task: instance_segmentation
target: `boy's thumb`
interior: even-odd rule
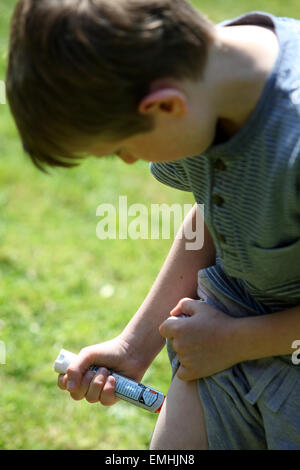
[[[88,370],[89,366],[93,365],[93,359],[90,354],[84,354],[80,353],[77,358],[74,359],[68,367],[66,372],[68,377],[67,386],[67,391],[74,391],[80,385],[83,374]]]
[[[178,303],[175,308],[171,310],[170,315],[173,316],[179,316],[183,314],[185,314],[189,316],[192,316],[195,312],[196,310],[197,300],[189,298],[182,298]]]

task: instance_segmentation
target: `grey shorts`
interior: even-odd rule
[[[300,366],[293,365],[291,356],[277,356],[243,362],[221,372],[197,381],[199,393],[204,410],[209,446],[210,450],[300,450]],[[210,284],[203,279],[198,288],[198,296],[206,302],[232,316],[246,316],[258,314],[250,309],[244,308],[216,291],[212,292]],[[167,348],[174,376],[179,366],[179,362],[169,341],[167,341]]]

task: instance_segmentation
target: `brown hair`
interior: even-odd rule
[[[120,139],[152,130],[154,126],[152,117],[138,114],[138,103],[148,92],[150,83],[157,78],[171,77],[178,79],[189,78],[194,79],[200,76],[204,68],[209,44],[215,39],[215,26],[190,5],[186,0],[18,0],[12,19],[9,56],[6,80],[7,98],[26,152],[38,168],[47,173],[41,164],[66,167],[79,166],[74,160],[83,157],[70,150],[70,145],[98,136],[102,139]]]

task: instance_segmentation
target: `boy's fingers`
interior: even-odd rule
[[[58,387],[63,390],[66,390],[67,379],[67,375],[63,374],[59,374],[58,377]]]
[[[84,375],[81,382],[79,387],[74,391],[69,393],[74,400],[82,400],[86,395],[89,389],[90,383],[92,382],[95,375],[95,372],[91,371],[87,371]]]
[[[180,328],[185,320],[187,319],[175,316],[171,317],[171,315],[169,318],[162,323],[159,327],[159,332],[163,337],[168,338],[173,338],[177,336],[177,332],[180,331]]]
[[[73,360],[69,367],[67,369],[67,374],[68,378],[67,387],[68,391],[75,391],[80,385],[83,374],[88,370],[89,366],[93,365],[97,359],[99,360],[97,353],[83,351],[79,353],[77,358]]]
[[[101,393],[108,376],[108,370],[105,368],[101,367],[94,375],[93,379],[89,385],[89,387],[86,394],[86,400],[90,403],[95,403],[99,401],[100,399]]]
[[[199,301],[195,299],[188,298],[184,298],[179,301],[179,302],[175,308],[171,310],[170,315],[173,316],[179,316],[182,314],[193,315],[195,312],[197,308]]]
[[[180,380],[185,381],[195,380],[194,379],[196,378],[182,365],[181,364],[177,372],[177,376]]]
[[[116,382],[115,378],[111,375],[109,375],[104,386],[102,391],[100,400],[102,405],[106,406],[110,406],[114,404],[118,401],[119,401],[119,398],[116,398],[115,393],[115,388]]]
[[[190,312],[186,311],[186,308],[189,302],[192,302],[196,299],[190,299],[192,298],[184,297],[186,298],[182,298],[174,308],[170,311],[170,315],[173,316],[178,316],[183,313],[188,313]]]

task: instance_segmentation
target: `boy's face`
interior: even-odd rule
[[[126,163],[131,164],[139,160],[158,162],[174,161],[197,155],[207,149],[214,141],[217,118],[214,113],[215,110],[207,94],[203,93],[190,82],[180,87],[168,86],[160,82],[142,101],[139,106],[139,113],[154,115],[155,127],[151,132],[135,135],[123,140],[107,142],[93,141],[84,151],[99,158],[111,155],[117,155]]]
[[[109,155],[116,155],[127,164],[132,164],[139,160],[150,161],[154,162],[173,161],[194,155],[189,150],[190,145],[187,145],[188,135],[184,141],[181,134],[178,139],[175,133],[170,129],[166,129],[167,126],[157,127],[149,133],[137,134],[125,140],[106,143],[96,143],[90,146],[88,153],[99,158]]]

